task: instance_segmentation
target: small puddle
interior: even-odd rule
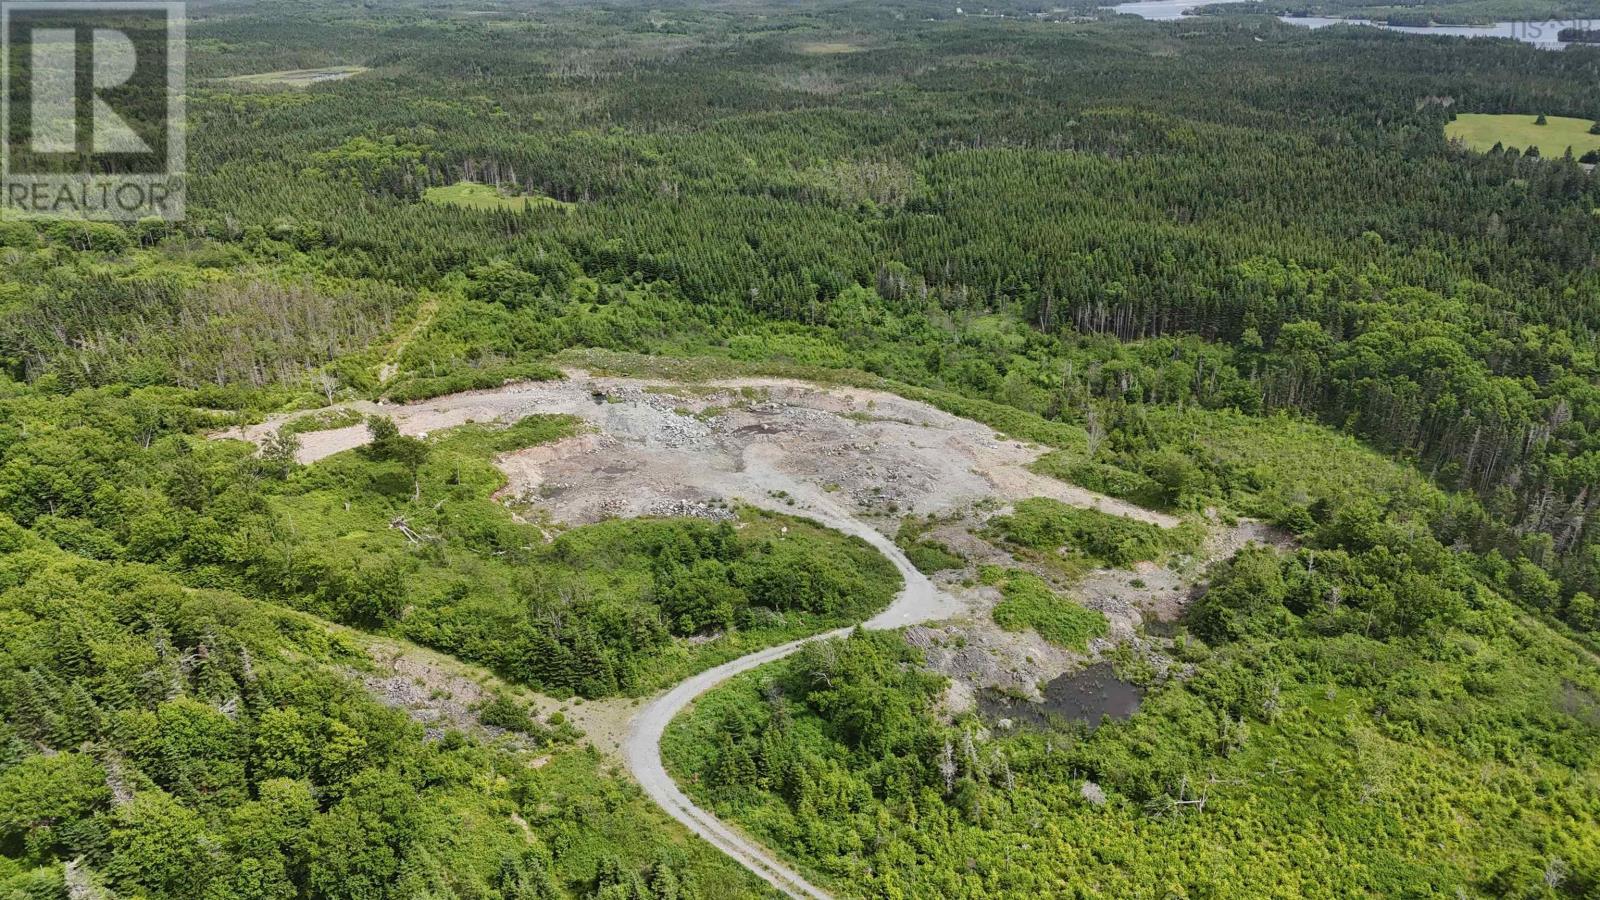
[[[1110,663],[1100,662],[1079,671],[1060,676],[1047,683],[1043,690],[1043,701],[1038,703],[1010,697],[991,691],[981,692],[979,699],[980,713],[986,721],[993,723],[1008,718],[1016,725],[1050,726],[1064,722],[1082,722],[1092,730],[1100,725],[1103,718],[1128,719],[1138,710],[1144,692],[1140,687],[1117,677]]]

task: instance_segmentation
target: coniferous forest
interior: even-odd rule
[[[189,212],[181,222],[101,223],[0,216],[0,899],[679,900],[774,895],[769,885],[657,808],[616,748],[644,702],[688,677],[755,651],[870,620],[919,575],[968,604],[954,625],[850,631],[718,685],[671,723],[660,749],[682,790],[833,897],[1600,897],[1600,176],[1572,154],[1469,149],[1444,133],[1460,112],[1600,119],[1600,50],[1293,25],[1231,10],[1164,23],[1097,11],[883,2],[193,2],[188,27]],[[692,437],[780,406],[793,380],[914,400],[919,421],[870,408],[837,417],[862,428],[923,427],[939,412],[1031,452],[1036,498],[988,498],[940,518],[897,504],[892,470],[866,491],[824,479],[809,502],[791,486],[760,497],[562,520],[564,480],[521,486],[513,463],[607,444],[585,417],[644,406]],[[991,701],[1027,705],[1036,685],[955,662],[1011,640],[1071,671],[1105,664],[1143,697],[1136,713],[1107,719],[992,714]],[[464,392],[573,383],[579,370],[619,378],[580,409],[496,420],[476,407],[426,429],[406,417]],[[1140,595],[1171,573],[1175,601],[1132,623],[1103,583]],[[1467,16],[1583,11],[1474,3],[1435,5]],[[851,503],[881,544],[816,512]],[[886,453],[864,438],[839,453]]]

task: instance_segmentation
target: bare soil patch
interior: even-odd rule
[[[571,414],[590,424],[590,434],[506,455],[498,461],[509,482],[501,498],[538,505],[559,522],[586,523],[608,517],[657,514],[664,509],[738,500],[785,503],[798,492],[853,514],[882,518],[949,513],[990,497],[1013,500],[1042,495],[1170,527],[1178,520],[1029,472],[1024,468],[1042,453],[1042,448],[997,435],[989,427],[889,393],[779,379],[743,379],[677,386],[638,379],[594,377],[573,370],[564,381],[517,384],[493,390],[463,393],[405,405],[356,402],[344,407],[392,417],[403,433],[420,436],[471,422],[513,422],[530,414]],[[301,433],[298,457],[305,464],[366,443],[365,426]],[[218,435],[261,443],[298,412]]]

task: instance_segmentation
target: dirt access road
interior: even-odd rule
[[[648,795],[678,821],[790,897],[826,898],[830,896],[772,857],[767,851],[692,802],[677,786],[665,769],[659,747],[666,727],[699,696],[736,675],[790,655],[808,642],[844,636],[852,630],[845,628],[752,653],[690,677],[643,707],[631,722],[622,748],[626,765]],[[875,630],[893,629],[948,618],[960,611],[961,603],[936,587],[912,565],[901,550],[873,528],[839,511],[808,506],[804,513],[830,527],[865,539],[892,561],[906,582],[889,608],[862,625]]]
[[[564,381],[513,385],[398,406],[358,402],[343,407],[390,416],[405,434],[419,435],[472,422],[512,422],[531,414],[569,414],[588,422],[589,430],[559,442],[506,454],[496,461],[509,480],[499,499],[559,522],[584,524],[611,516],[668,515],[726,516],[726,502],[739,502],[805,517],[868,542],[894,563],[905,585],[890,607],[863,625],[870,629],[893,629],[956,617],[967,611],[965,602],[933,585],[868,518],[873,516],[890,528],[902,514],[945,513],[991,498],[1006,501],[1043,496],[1166,527],[1178,520],[1027,471],[1043,449],[998,435],[991,428],[888,393],[778,379],[745,379],[684,386],[639,379],[601,378],[572,370]],[[753,842],[693,803],[669,777],[660,754],[660,739],[671,720],[702,694],[738,674],[788,655],[807,642],[846,634],[844,629],[756,652],[697,674],[636,710],[619,747],[625,764],[649,796],[681,823],[790,897],[823,898],[829,896]],[[298,458],[306,464],[366,442],[364,425],[301,434]],[[220,435],[262,443],[292,414]]]

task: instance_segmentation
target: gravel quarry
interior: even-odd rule
[[[1169,641],[1153,633],[1176,621],[1192,599],[1204,591],[1208,566],[1230,558],[1249,543],[1282,548],[1293,545],[1289,536],[1263,522],[1244,518],[1229,525],[1209,518],[1204,541],[1195,553],[1160,561],[1142,561],[1129,568],[1095,568],[1063,586],[1050,569],[1022,561],[978,535],[984,523],[983,514],[945,520],[927,534],[967,559],[967,568],[939,575],[939,582],[964,596],[970,613],[960,618],[918,625],[907,630],[907,640],[921,649],[927,666],[951,679],[944,702],[944,714],[951,716],[976,709],[979,690],[1036,701],[1043,700],[1043,686],[1123,647],[1145,660],[1159,677],[1185,674],[1167,654]],[[1054,584],[1058,592],[1106,617],[1107,634],[1091,639],[1083,652],[1062,648],[1030,630],[1006,631],[994,622],[989,612],[1002,599],[997,588],[967,584],[980,564],[1027,570]]]
[[[472,422],[512,422],[532,414],[569,414],[586,421],[590,430],[566,440],[505,455],[496,462],[509,479],[500,499],[535,504],[557,521],[578,525],[614,516],[693,513],[715,503],[737,500],[760,505],[827,498],[827,506],[869,516],[944,514],[992,497],[1008,500],[1045,496],[1168,527],[1178,520],[1027,471],[1044,448],[996,435],[989,427],[889,393],[779,379],[739,379],[686,385],[640,379],[595,377],[572,369],[562,381],[512,384],[502,388],[446,396],[407,405],[355,402],[337,407],[391,417],[404,434],[419,436]],[[307,464],[367,442],[364,425],[301,433],[298,460]],[[218,435],[261,443],[283,424],[309,412],[284,415]]]
[[[1052,646],[1034,634],[1002,632],[988,617],[996,594],[966,577],[976,562],[1016,562],[973,534],[974,526],[1018,500],[1042,496],[1163,527],[1175,527],[1181,520],[1036,474],[1025,468],[1047,449],[1001,435],[986,426],[889,393],[781,379],[749,378],[690,384],[595,376],[571,369],[561,381],[525,383],[400,405],[353,401],[338,407],[392,418],[402,433],[419,437],[468,423],[510,423],[534,414],[570,414],[585,423],[578,434],[552,443],[503,454],[494,461],[508,481],[495,497],[526,520],[567,527],[618,517],[670,515],[725,519],[737,503],[798,515],[869,542],[897,567],[905,584],[889,608],[860,626],[870,629],[907,629],[908,639],[922,647],[931,667],[953,678],[947,706],[970,709],[979,688],[1002,688],[1024,696],[1119,642],[1140,640],[1135,633],[1144,617],[1171,618],[1190,594],[1202,565],[1266,535],[1255,522],[1213,530],[1201,557],[1167,570],[1096,570],[1073,593],[1086,605],[1106,613],[1112,632],[1086,656]],[[665,728],[697,697],[733,676],[792,653],[806,642],[848,633],[842,629],[755,652],[699,673],[646,702],[621,699],[588,702],[570,710],[600,750],[620,758],[648,795],[673,817],[789,897],[829,896],[750,839],[694,804],[667,775],[658,747]],[[932,579],[916,569],[890,537],[905,515],[937,516],[946,524],[932,533],[968,558],[969,567]],[[367,442],[364,424],[299,434],[298,460],[308,464]],[[278,416],[215,436],[264,443],[286,422],[317,411]],[[378,686],[401,695],[398,678]]]

